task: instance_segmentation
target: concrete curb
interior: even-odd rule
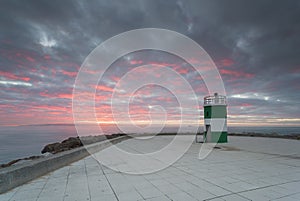
[[[108,147],[113,143],[114,144],[122,141],[128,139],[128,136],[123,136],[116,138],[81,147],[71,150],[63,152],[47,157],[34,160],[30,162],[8,167],[6,168],[0,169],[0,194],[8,191],[14,188],[48,173],[55,170],[65,166],[69,164],[79,160],[89,155],[96,152],[104,149]]]

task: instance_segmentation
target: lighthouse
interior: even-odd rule
[[[226,143],[227,141],[227,111],[226,96],[220,95],[216,93],[212,96],[208,96],[204,97],[204,131],[203,142],[218,143]]]

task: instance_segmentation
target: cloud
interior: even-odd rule
[[[278,118],[299,118],[300,111],[298,105],[300,97],[299,92],[300,74],[299,70],[300,62],[300,26],[299,22],[300,14],[300,3],[296,1],[242,1],[238,0],[224,1],[200,1],[196,0],[180,1],[167,0],[163,1],[110,1],[106,0],[85,2],[81,1],[37,1],[29,0],[25,2],[2,0],[0,4],[0,26],[5,28],[0,31],[0,83],[3,87],[0,92],[1,98],[0,104],[4,105],[3,115],[12,115],[0,124],[18,123],[23,124],[25,120],[13,116],[19,111],[24,111],[24,115],[33,112],[37,115],[40,110],[35,109],[40,105],[53,109],[53,113],[48,113],[50,121],[57,121],[53,118],[60,108],[71,108],[71,97],[73,85],[78,71],[86,56],[101,42],[117,34],[133,29],[149,27],[154,27],[174,30],[190,37],[202,46],[209,54],[217,65],[224,81],[230,107],[230,112],[233,117],[239,115],[254,116],[264,122],[266,113],[269,119]],[[116,84],[125,73],[137,66],[146,64],[161,65],[174,69],[189,81],[196,92],[200,103],[207,90],[200,76],[196,74],[190,66],[179,58],[156,51],[144,51],[126,55],[114,63],[106,74],[105,79],[99,83],[97,93],[99,101],[106,105]],[[166,91],[143,88],[137,95],[136,104],[153,104],[160,103],[167,108],[171,105],[173,109],[177,107],[171,96],[163,95]],[[72,121],[70,109],[64,118],[63,113],[58,116],[65,121]],[[188,62],[197,63],[197,57]],[[203,67],[205,71],[205,61],[201,61]],[[102,115],[108,117],[108,112]]]
[[[27,86],[32,86],[32,84],[31,83],[16,81],[0,81],[0,84],[8,85],[12,85]]]
[[[8,79],[17,80],[28,81],[32,78],[28,77],[20,76],[14,74],[10,72],[6,72],[0,71],[0,76],[5,78]]]
[[[248,73],[243,72],[235,70],[221,69],[218,71],[222,74],[220,75],[228,75],[232,77],[247,78],[253,78],[254,76],[254,74]]]

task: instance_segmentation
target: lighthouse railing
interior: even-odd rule
[[[217,96],[206,96],[204,99],[204,105],[226,105],[226,96],[219,95]]]

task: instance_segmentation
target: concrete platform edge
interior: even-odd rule
[[[26,183],[37,178],[55,170],[86,157],[92,153],[99,151],[108,147],[113,143],[114,144],[122,141],[128,139],[128,136],[123,136],[116,138],[81,147],[49,156],[44,158],[38,159],[28,162],[1,169],[0,170],[0,194],[4,193],[16,187]]]

